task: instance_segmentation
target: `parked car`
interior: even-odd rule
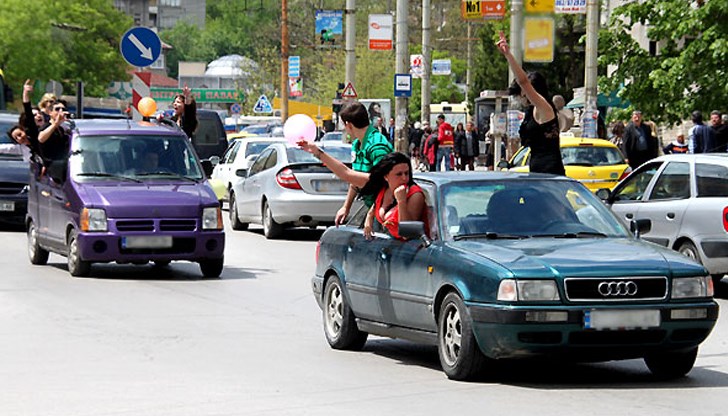
[[[623,222],[627,223],[634,219],[649,219],[652,223],[652,229],[642,237],[646,240],[673,249],[703,264],[717,282],[728,272],[728,154],[676,154],[661,156],[642,165],[620,183],[612,192],[600,191],[600,195]]]
[[[332,132],[327,132],[321,136],[321,138],[317,140],[319,141],[324,142],[331,142],[342,143],[343,141],[343,133],[340,131],[330,131]]]
[[[161,266],[177,260],[197,262],[204,277],[217,277],[223,271],[225,238],[221,211],[217,200],[205,177],[212,169],[209,160],[201,163],[185,134],[175,127],[114,120],[77,120],[72,134],[68,159],[64,162],[55,162],[41,175],[39,166],[32,163],[26,225],[28,237],[28,251],[31,264],[46,264],[50,252],[67,256],[69,273],[74,276],[85,276],[90,273],[92,264],[109,262],[145,264],[151,261]]]
[[[193,145],[200,159],[209,159],[214,156],[221,157],[227,148],[228,144],[226,133],[220,117],[216,111],[201,109],[197,109],[197,113],[198,125],[192,138]]]
[[[629,166],[625,161],[624,157],[618,147],[609,141],[601,139],[564,137],[560,137],[560,144],[562,159],[566,172],[566,176],[577,179],[593,192],[602,188],[612,188],[630,172]],[[509,169],[518,172],[529,172],[530,147],[521,147],[513,156],[507,165]]]
[[[298,148],[285,143],[273,143],[258,156],[248,170],[238,169],[235,174],[243,178],[234,183],[229,196],[230,221],[234,230],[246,230],[250,223],[262,224],[266,238],[276,238],[281,236],[287,227],[297,226],[314,227],[321,225],[333,225],[336,212],[344,203],[348,189],[348,184],[337,177],[317,159],[310,154]],[[320,147],[334,157],[346,163],[351,163],[351,147],[347,145],[329,145]]]
[[[405,240],[392,238],[386,231],[375,231],[374,240],[366,240],[363,233],[364,209],[355,214],[346,226],[328,228],[321,237],[316,252],[316,266],[312,284],[315,297],[323,312],[324,335],[332,348],[358,350],[366,343],[367,333],[437,345],[442,368],[450,379],[470,379],[497,359],[545,356],[567,360],[601,361],[642,358],[651,372],[662,377],[679,377],[692,370],[699,344],[706,339],[716,322],[719,307],[713,300],[713,283],[704,267],[674,251],[644,242],[630,233],[598,198],[575,180],[548,175],[507,172],[441,173],[418,174],[417,181],[426,194],[430,229],[422,222],[400,222],[399,233]],[[634,233],[649,229],[649,221],[632,222]]]
[[[255,136],[270,137],[274,136],[274,131],[276,136],[282,136],[282,125],[279,123],[266,123],[262,124],[255,124],[247,126],[242,129],[237,133],[228,135],[227,138],[230,141],[240,138],[252,137]]]
[[[271,144],[276,143],[285,143],[285,139],[279,138],[249,137],[234,140],[229,146],[219,163],[214,167],[211,179],[219,182],[224,185],[225,201],[227,199],[233,184],[239,177],[234,173],[240,169],[247,170],[255,157]]]
[[[13,225],[24,225],[25,218],[27,210],[29,171],[29,163],[23,160],[21,154],[10,154],[4,153],[2,147],[7,146],[19,146],[14,144],[0,144],[0,221],[2,223]],[[4,140],[0,138],[0,143]]]

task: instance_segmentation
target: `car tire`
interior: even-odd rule
[[[711,275],[712,279],[713,279],[714,285],[716,285],[722,280],[725,275],[721,274],[715,274]]]
[[[211,259],[203,260],[199,261],[199,266],[203,277],[208,278],[218,278],[221,274],[223,270],[224,266],[224,258],[217,259]]]
[[[684,255],[702,264],[702,260],[696,246],[690,241],[686,241],[681,244],[678,249],[679,252]]]
[[[264,234],[267,239],[275,239],[280,237],[283,233],[284,227],[276,222],[273,218],[270,208],[269,204],[264,200],[263,206],[262,221]]]
[[[67,261],[69,273],[75,277],[85,277],[89,275],[91,267],[91,263],[83,260],[80,257],[77,235],[74,230],[69,236],[68,241],[68,246]]]
[[[485,366],[486,358],[480,350],[473,333],[471,319],[465,305],[460,296],[455,293],[450,293],[444,299],[441,305],[438,320],[438,353],[442,367],[448,378],[455,380],[468,380],[482,371]]]
[[[353,312],[348,304],[344,294],[342,284],[337,276],[331,276],[328,280],[324,289],[323,302],[323,317],[324,331],[327,341],[332,348],[342,350],[361,350],[367,340],[368,334],[358,329]]]
[[[169,260],[157,260],[153,261],[153,267],[158,268],[164,268],[170,265],[171,261]]]
[[[229,210],[230,222],[233,230],[238,230],[240,231],[248,229],[248,223],[244,223],[239,220],[237,207],[236,205],[234,193],[230,192],[229,197],[229,201],[228,203],[229,207],[228,212]]]
[[[698,346],[685,350],[660,352],[647,355],[644,359],[645,363],[652,374],[661,379],[673,379],[685,376],[693,368],[698,352]]]
[[[41,248],[38,242],[38,233],[37,228],[32,220],[28,226],[27,236],[28,248],[29,259],[31,264],[38,265],[46,265],[49,257],[49,253],[46,249]]]

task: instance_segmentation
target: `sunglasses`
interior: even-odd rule
[[[56,106],[58,107],[53,107],[53,111],[65,111],[66,109],[65,107],[61,106]]]

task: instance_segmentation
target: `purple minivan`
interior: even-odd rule
[[[38,166],[32,167],[28,200],[27,228],[29,257],[32,264],[46,264],[50,252],[67,256],[69,273],[74,276],[89,276],[92,263],[122,263],[166,265],[175,260],[198,262],[204,277],[219,277],[223,268],[225,239],[221,211],[217,198],[206,180],[206,172],[212,171],[209,162],[201,163],[186,135],[177,127],[121,120],[78,120],[72,128],[72,136],[68,161],[54,163],[42,172]]]

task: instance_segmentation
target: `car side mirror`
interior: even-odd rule
[[[611,193],[610,189],[606,188],[599,188],[595,193],[595,195],[605,202],[609,201],[611,197]]]
[[[639,219],[637,220],[630,220],[630,230],[637,239],[643,234],[648,233],[651,229],[651,219]]]
[[[427,247],[431,244],[431,240],[427,236],[425,232],[424,223],[421,221],[400,221],[398,231],[400,236],[408,240],[414,239],[418,239],[422,240],[424,246]]]
[[[204,172],[207,178],[208,177],[209,178],[212,174],[214,167],[212,163],[209,159],[206,159],[201,161],[202,167]]]
[[[220,162],[220,157],[215,155],[213,157],[212,155],[209,159],[212,164],[213,167],[218,165]]]
[[[235,175],[239,177],[246,178],[248,175],[248,169],[238,169],[235,171]]]
[[[502,170],[507,169],[508,169],[511,167],[509,162],[506,160],[501,160],[496,166],[497,168]]]

